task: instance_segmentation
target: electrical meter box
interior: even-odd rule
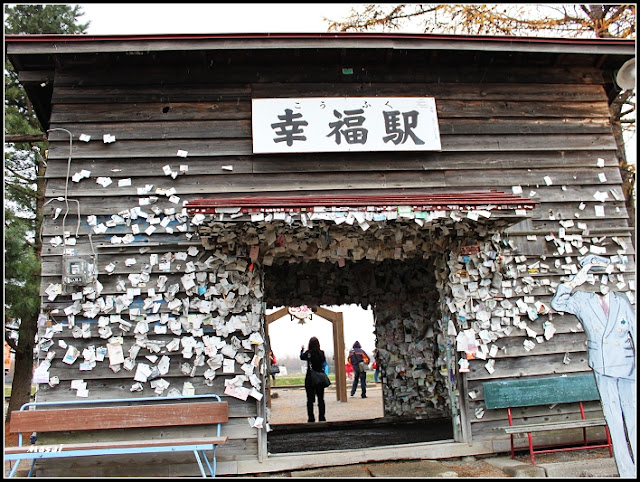
[[[75,286],[84,286],[90,284],[93,274],[93,264],[81,257],[67,257],[63,259],[63,278],[62,280],[64,285]]]

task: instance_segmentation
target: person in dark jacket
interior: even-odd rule
[[[304,345],[302,346],[299,359],[308,361],[308,367],[305,379],[305,388],[307,399],[307,404],[308,422],[315,422],[314,411],[314,404],[316,397],[318,401],[319,421],[326,421],[325,414],[324,387],[317,387],[312,384],[310,370],[314,370],[318,372],[323,372],[326,359],[324,351],[320,349],[320,345],[319,341],[316,337],[312,337],[309,341],[307,351],[304,350]]]
[[[361,398],[367,398],[366,393],[366,371],[361,368],[360,362],[363,362],[365,366],[369,364],[369,358],[365,351],[361,347],[359,341],[356,341],[349,353],[348,359],[354,370],[354,378],[350,396],[354,396],[359,382],[361,386]]]

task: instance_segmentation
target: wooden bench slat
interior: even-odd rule
[[[132,428],[140,428],[195,425],[221,423],[228,423],[228,402],[198,402],[194,403],[162,404],[126,406],[114,406],[83,408],[70,408],[56,409],[54,416],[50,410],[42,409],[38,410],[16,411],[12,413],[10,424],[10,433],[48,432]]]
[[[589,419],[585,420],[568,421],[558,422],[552,422],[541,424],[518,425],[506,427],[504,429],[507,434],[516,433],[520,433],[537,432],[563,429],[584,428],[600,426],[605,426],[607,422],[603,419]]]
[[[150,440],[141,440],[101,442],[76,443],[52,445],[33,445],[18,447],[5,447],[5,453],[10,454],[34,452],[59,451],[63,452],[68,451],[98,449],[125,448],[171,446],[202,444],[222,445],[228,442],[228,436],[222,436],[220,437],[204,437],[189,439],[172,439]]]

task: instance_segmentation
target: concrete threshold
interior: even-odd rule
[[[490,442],[469,444],[447,440],[442,441],[418,443],[412,444],[372,447],[361,449],[314,452],[303,452],[280,454],[271,454],[261,462],[250,460],[237,462],[237,475],[303,470],[326,467],[337,467],[372,462],[378,462],[404,460],[433,460],[462,457],[470,455],[485,455],[494,453]]]

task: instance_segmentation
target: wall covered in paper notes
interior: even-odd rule
[[[268,463],[269,410],[266,404],[264,309],[277,306],[355,303],[374,307],[376,341],[382,363],[384,414],[409,418],[451,417],[459,442],[491,441],[497,451],[508,449],[505,410],[484,410],[482,380],[589,371],[584,332],[575,317],[554,312],[548,305],[559,283],[576,273],[579,259],[591,252],[611,259],[610,271],[590,279],[592,290],[602,285],[626,293],[635,304],[635,258],[609,114],[603,62],[593,53],[519,52],[516,57],[505,47],[489,51],[399,44],[344,47],[313,48],[272,39],[231,48],[196,43],[158,49],[150,40],[145,48],[110,48],[108,41],[85,45],[86,52],[67,52],[74,44],[56,44],[56,64],[42,66],[25,52],[21,71],[52,69],[51,107],[42,260],[42,313],[39,321],[37,399],[42,401],[217,393],[229,402],[228,444],[218,449],[219,474],[238,474]],[[251,106],[252,98],[357,97],[429,97],[435,99],[441,151],[277,153],[252,153]],[[329,204],[301,210],[243,211],[234,205],[198,213],[185,205],[200,198],[430,194],[469,193],[491,190],[537,200],[536,208],[521,211],[492,205],[381,206],[359,209]],[[197,475],[197,467],[174,455],[133,464],[121,459],[133,475],[145,475],[162,465],[169,475]],[[538,406],[516,413],[517,418],[563,419],[577,415],[577,406]],[[80,460],[73,474],[109,474]],[[63,463],[49,462],[40,475],[68,474]],[[62,285],[63,269],[74,280],[86,281]],[[147,436],[174,436],[149,430]],[[595,401],[586,410],[600,412]]]

